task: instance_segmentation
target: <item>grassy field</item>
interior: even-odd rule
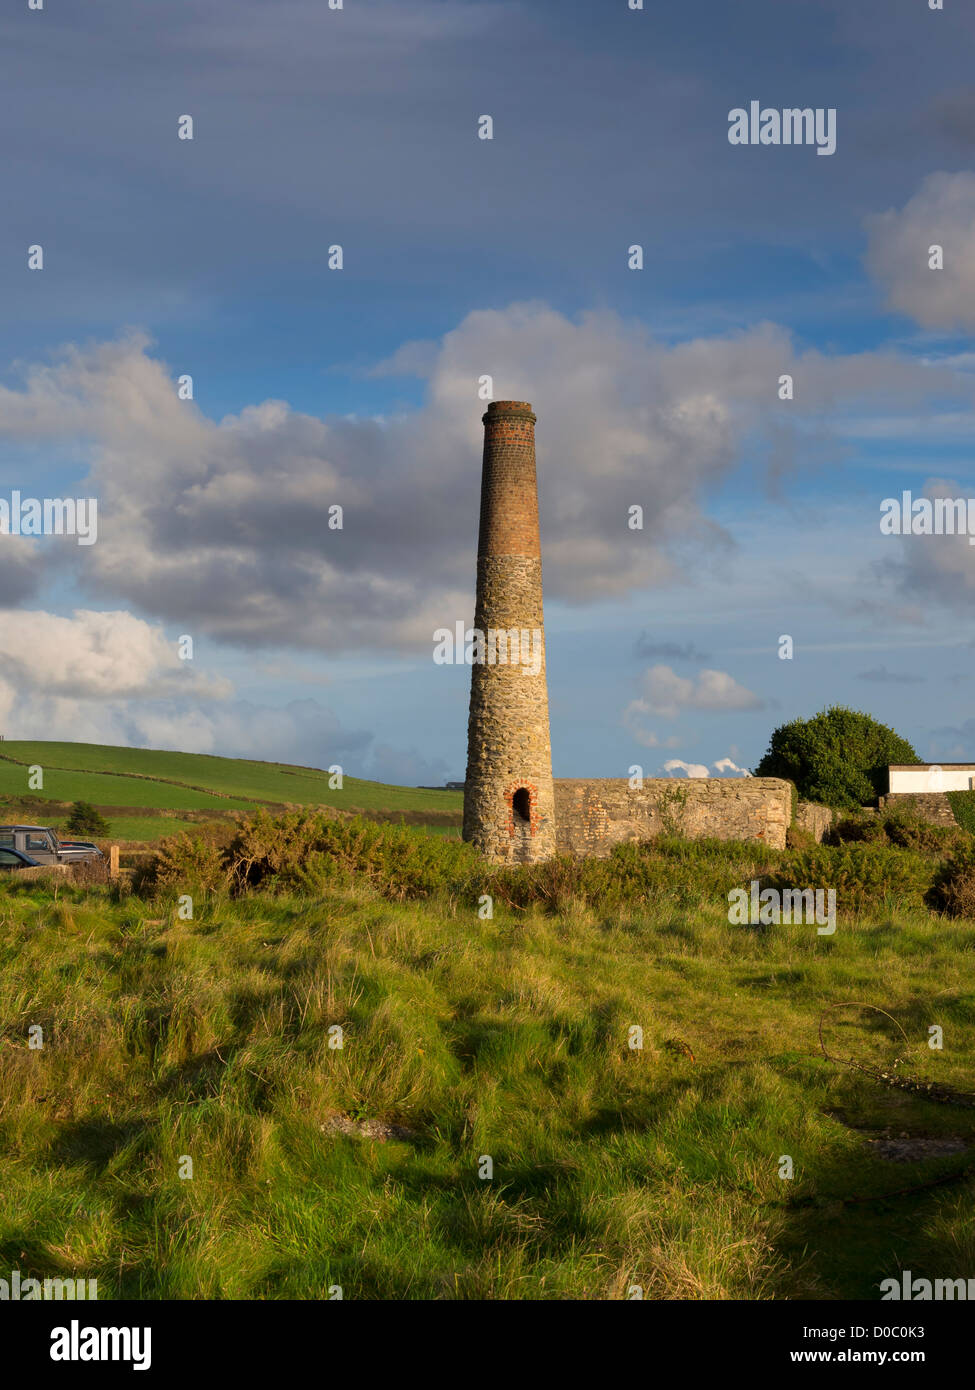
[[[113,842],[122,843],[151,844],[166,837],[182,833],[197,834],[201,831],[201,822],[181,819],[178,815],[141,816],[113,815],[110,820],[111,834],[101,840],[102,848]],[[66,815],[59,818],[47,818],[44,823],[56,829],[63,838],[71,838],[65,827]]]
[[[880,902],[872,912],[840,915],[835,936],[819,936],[813,926],[743,927],[728,924],[725,886],[754,872],[756,846],[704,848],[662,860],[664,888],[646,902],[605,910],[567,899],[557,911],[497,905],[489,920],[462,893],[391,903],[361,881],[316,895],[266,891],[196,897],[194,921],[178,920],[175,884],[146,899],[98,888],[0,884],[0,1264],[34,1274],[97,1277],[102,1298],[323,1298],[336,1283],[348,1298],[619,1299],[638,1284],[648,1299],[878,1298],[878,1282],[906,1268],[929,1278],[975,1275],[973,1178],[931,1185],[964,1172],[975,1156],[975,1110],[932,1104],[824,1060],[816,1036],[822,1009],[840,1001],[870,1002],[888,1011],[902,1028],[860,1010],[842,1011],[828,1035],[838,1051],[875,1063],[901,1056],[904,1071],[959,1088],[973,1088],[975,923]],[[880,1156],[883,1137],[957,1140],[959,1153],[898,1163]],[[26,1048],[29,1025],[44,1026],[44,1049]],[[926,1046],[931,1023],[944,1027],[944,1050]],[[633,1024],[643,1028],[642,1050],[627,1045]],[[793,1158],[794,1178],[779,1177],[783,1155]],[[331,1026],[343,1029],[343,1047],[328,1046]]]
[[[137,812],[155,810],[229,812],[247,810],[258,805],[328,806],[354,811],[406,814],[413,819],[453,817],[459,822],[463,798],[462,792],[393,786],[345,776],[342,789],[331,789],[327,771],[278,764],[191,754],[72,743],[7,741],[0,745],[0,796],[39,802],[70,803],[81,799],[101,808],[112,808],[108,815],[115,838],[155,839],[172,831],[172,826],[146,824],[144,835],[125,835],[130,820],[151,821],[149,816],[138,817]],[[37,765],[43,769],[44,784],[41,790],[28,789],[28,768]]]

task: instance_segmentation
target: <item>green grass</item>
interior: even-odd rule
[[[407,812],[461,811],[463,793],[392,786],[345,776],[342,789],[330,789],[328,771],[205,755],[74,743],[6,741],[0,747],[0,793],[27,794],[27,765],[38,764],[44,768],[44,789],[36,795],[62,801],[87,800],[98,806],[137,806],[185,809],[224,807],[231,809],[263,803],[309,806],[326,805],[355,810],[387,810]]]
[[[0,761],[0,794],[50,800],[58,802],[90,801],[97,806],[141,807],[179,810],[202,809],[246,810],[252,803],[244,799],[220,797],[180,785],[170,785],[152,781],[61,769],[49,763],[43,763],[43,788],[34,790],[28,788],[27,767],[6,761]]]
[[[972,1156],[904,1165],[879,1160],[858,1131],[960,1136],[975,1145],[975,1112],[922,1102],[823,1060],[816,1031],[824,1005],[850,999],[881,1005],[908,1031],[909,1046],[865,1016],[835,1024],[839,1049],[878,1060],[896,1047],[912,1072],[964,1089],[973,1087],[975,925],[914,910],[843,916],[832,938],[800,925],[760,931],[732,926],[712,886],[733,861],[734,847],[694,847],[670,858],[666,886],[648,906],[599,909],[568,902],[558,914],[500,909],[487,921],[457,897],[394,905],[358,886],[314,898],[266,893],[197,901],[193,922],[176,918],[176,887],[151,900],[38,884],[0,884],[0,1265],[32,1274],[97,1277],[102,1298],[322,1298],[337,1283],[349,1299],[618,1299],[637,1283],[649,1298],[878,1298],[878,1281],[908,1267],[919,1277],[966,1277],[975,1272],[973,1181],[896,1197],[897,1189],[961,1169]],[[332,1114],[406,1125],[413,1137],[384,1143],[328,1129]],[[925,1046],[930,1022],[945,1027],[943,1052]],[[27,1028],[44,1026],[44,1050],[26,1049]],[[696,1057],[672,1056],[664,1044],[678,1037]],[[782,1154],[796,1164],[791,1183],[777,1177]],[[643,1050],[628,1048],[630,1026],[644,1028]],[[329,1048],[328,1028],[344,1028],[344,1048]],[[480,1156],[493,1158],[493,1179],[478,1179]],[[193,1158],[194,1178],[179,1179],[181,1155]]]
[[[198,835],[203,827],[200,822],[183,820],[176,816],[167,815],[149,816],[113,816],[109,820],[109,835],[102,838],[109,841],[154,843],[165,837],[182,833]],[[60,821],[49,821],[64,838],[71,838],[63,828],[66,817],[62,817]],[[214,822],[205,822],[210,826]]]

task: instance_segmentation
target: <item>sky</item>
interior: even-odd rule
[[[967,535],[882,532],[885,499],[975,498],[971,453],[975,415],[975,90],[971,83],[975,12],[959,0],[744,0],[678,5],[652,0],[370,0],[112,0],[8,6],[0,17],[4,198],[0,228],[0,498],[96,498],[98,537],[0,534],[0,730],[5,737],[87,741],[275,759],[410,785],[463,779],[470,668],[433,662],[435,630],[472,621],[485,376],[493,399],[530,400],[535,410],[554,775],[741,775],[756,766],[776,725],[842,703],[891,724],[928,761],[975,761],[975,714],[971,713],[975,550]],[[731,112],[834,111],[835,152],[811,144],[731,143]]]

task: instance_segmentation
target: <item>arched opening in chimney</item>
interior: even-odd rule
[[[516,822],[530,823],[531,817],[531,794],[529,788],[521,787],[514,792],[512,803],[512,808]]]

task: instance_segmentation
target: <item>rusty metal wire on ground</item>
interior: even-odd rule
[[[862,1072],[880,1084],[888,1085],[934,1102],[971,1108],[975,1108],[975,1094],[946,1087],[937,1083],[898,1073],[897,1069],[902,1059],[898,1058],[886,1069],[866,1064],[854,1058],[843,1058],[832,1055],[827,1048],[824,1036],[824,1024],[828,1014],[838,1009],[849,1008],[867,1009],[880,1014],[889,1019],[897,1027],[906,1043],[910,1043],[908,1036],[898,1021],[886,1011],[872,1004],[857,1002],[845,1002],[827,1006],[821,1013],[819,1023],[819,1039],[821,1050],[828,1061]]]

